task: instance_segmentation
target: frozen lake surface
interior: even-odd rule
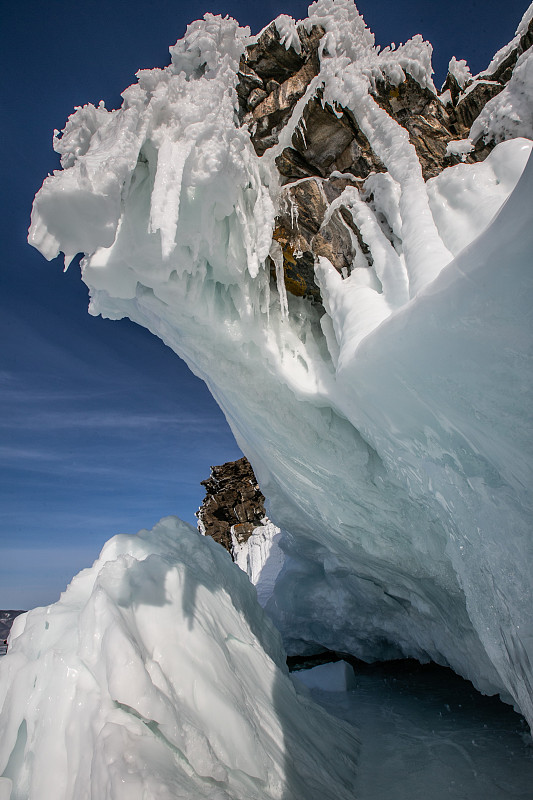
[[[497,698],[480,695],[470,684],[449,670],[433,665],[422,666],[412,662],[393,663],[363,668],[363,672],[355,675],[354,688],[350,691],[311,690],[312,697],[335,715],[353,724],[358,728],[362,746],[359,761],[358,800],[457,800],[507,800],[511,798],[531,799],[533,795],[533,742],[523,718]]]

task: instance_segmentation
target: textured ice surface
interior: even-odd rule
[[[257,526],[246,542],[240,543],[232,531],[232,555],[235,562],[248,576],[251,582],[256,588],[258,600],[261,606],[264,607],[272,595],[277,577],[283,565],[284,557],[283,552],[280,548],[281,532],[278,527],[266,520],[264,525]]]
[[[353,729],[332,718],[294,689],[285,664],[279,635],[258,604],[251,584],[222,548],[173,516],[134,536],[119,535],[108,542],[95,564],[75,577],[58,602],[18,617],[12,630],[9,654],[0,660],[0,705],[2,721],[0,752],[0,797],[15,800],[102,800],[169,800],[200,798],[215,800],[297,800],[323,797],[352,798],[357,743]]]
[[[327,32],[321,44],[321,70],[307,94],[323,83],[325,99],[349,107],[389,174],[369,176],[363,197],[348,188],[343,196],[373,256],[372,269],[355,268],[345,281],[323,257],[316,268],[326,313],[293,296],[283,297],[271,283],[267,258],[279,189],[272,161],[290,136],[307,95],[299,101],[278,145],[258,159],[245,129],[235,125],[235,70],[249,33],[230,21],[207,15],[173,48],[170,68],[140,72],[118,112],[86,107],[71,117],[61,143],[65,169],[46,180],[34,203],[30,239],[47,257],[84,251],[83,277],[91,292],[91,313],[114,318],[129,317],[162,338],[209,384],[270,502],[269,517],[284,530],[286,560],[268,607],[292,652],[331,648],[370,660],[408,655],[449,665],[485,692],[500,692],[533,721],[532,664],[533,659],[531,497],[531,338],[533,223],[533,162],[523,170],[533,134],[523,101],[532,75],[525,57],[518,64],[506,103],[498,105],[487,124],[500,138],[527,137],[499,144],[485,165],[457,165],[426,185],[408,134],[379,107],[368,91],[384,75],[397,84],[407,72],[423,85],[431,86],[431,48],[419,36],[399,48],[376,52],[373,37],[350,1],[313,3],[307,25],[319,22]],[[501,122],[517,114],[520,125]]]

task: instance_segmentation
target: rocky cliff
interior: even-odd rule
[[[315,303],[321,303],[320,290],[315,281],[314,264],[318,256],[325,256],[345,278],[355,266],[372,266],[373,260],[361,230],[347,205],[335,202],[347,186],[354,186],[372,207],[373,194],[362,185],[370,174],[387,171],[348,107],[323,101],[323,86],[317,78],[320,70],[319,52],[326,47],[323,28],[317,24],[308,32],[302,24],[297,27],[298,39],[289,45],[274,21],[252,45],[248,46],[240,62],[238,89],[240,123],[247,124],[256,154],[263,156],[282,139],[287,142],[275,160],[283,188],[273,238],[271,273],[274,279],[276,254],[282,262],[286,290],[295,296],[305,296]],[[471,163],[484,159],[495,145],[494,138],[479,136],[476,141],[469,140],[470,128],[488,101],[500,93],[511,77],[518,58],[533,44],[533,24],[531,20],[528,28],[486,72],[473,79],[465,62],[452,59],[446,80],[439,95],[432,87],[419,82],[406,71],[399,82],[380,77],[373,81],[372,96],[382,109],[405,129],[418,157],[425,180],[437,176],[444,168],[462,162]],[[383,218],[382,223],[387,236],[394,245],[394,235]]]
[[[21,614],[24,613],[22,610],[0,610],[0,642],[7,638],[11,629],[14,619]]]
[[[257,526],[261,525],[266,516],[264,506],[264,497],[261,492],[249,461],[244,458],[218,466],[211,467],[211,476],[201,484],[206,487],[206,496],[197,514],[199,530],[205,535],[209,535],[232,554],[232,530],[239,543],[246,541]]]

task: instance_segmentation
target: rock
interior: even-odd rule
[[[503,90],[503,85],[496,81],[490,80],[479,80],[470,85],[459,100],[455,108],[455,112],[458,124],[461,125],[467,136],[473,123],[487,102]]]
[[[329,214],[328,208],[348,185],[359,186],[372,173],[385,171],[385,167],[358,126],[354,113],[340,106],[333,107],[323,101],[323,90],[319,87],[307,101],[291,136],[290,145],[277,154],[275,161],[283,188],[273,238],[282,248],[285,284],[288,292],[321,305],[320,292],[314,277],[314,263],[319,256],[326,257],[341,274],[348,276],[354,266],[372,266],[372,258],[348,208],[341,205]],[[385,79],[376,81],[372,93],[377,103],[406,130],[417,154],[425,181],[435,176],[447,167],[462,161],[461,154],[447,154],[448,143],[468,137],[471,125],[486,103],[501,90],[520,54],[533,43],[533,21],[519,43],[493,74],[462,88],[454,75],[449,74],[443,87],[447,100],[440,100],[431,88],[422,86],[408,73],[398,86]],[[239,97],[241,121],[248,126],[252,143],[259,157],[278,143],[280,133],[290,120],[296,106],[319,71],[318,49],[324,30],[316,25],[308,34],[302,26],[297,28],[302,52],[283,46],[275,24],[271,24],[247,50],[241,61],[237,91]],[[463,159],[468,163],[483,160],[494,146],[480,141]],[[272,281],[276,281],[275,268],[271,262]]]
[[[275,162],[281,177],[282,184],[286,183],[292,180],[297,180],[306,177],[319,175],[318,170],[306,161],[303,155],[293,148],[288,147],[284,149],[280,155],[276,157]]]
[[[206,496],[197,514],[199,530],[205,535],[209,535],[231,553],[232,549],[231,529],[233,526],[235,534],[240,542],[244,542],[265,517],[264,500],[251,466],[247,459],[244,457],[239,460],[211,467],[211,476],[201,484],[206,487]]]
[[[348,179],[332,178],[328,179],[310,178],[284,188],[280,202],[280,213],[277,218],[273,238],[281,245],[284,262],[285,285],[288,291],[294,295],[307,297],[316,303],[321,303],[320,293],[314,277],[314,264],[317,256],[327,257],[333,266],[345,277],[350,274],[354,260],[357,255],[353,233],[360,241],[360,249],[363,254],[368,251],[348,209],[342,206],[328,214],[329,201],[336,199],[347,185],[355,185]]]
[[[312,241],[312,250],[315,255],[327,257],[332,265],[345,277],[350,274],[353,262],[356,255],[349,229],[339,209],[335,209],[331,215],[327,223],[323,225]],[[345,209],[346,213],[350,213]]]
[[[335,177],[331,176],[326,180],[322,181],[322,189],[327,200],[327,202],[331,204],[337,197],[339,197],[347,186],[357,186],[359,182],[357,180],[351,179],[345,176],[341,177]]]
[[[254,88],[250,93],[247,99],[247,109],[251,110],[255,109],[267,96],[267,92],[260,88]]]
[[[452,106],[455,106],[460,95],[462,91],[462,89],[454,75],[448,72],[446,79],[441,89],[441,95],[448,90],[450,94],[450,98]]]
[[[282,210],[279,219],[281,224],[293,231],[302,233],[309,243],[313,235],[317,233],[322,223],[328,205],[320,184],[315,178],[311,178],[285,188],[282,194],[280,206]]]
[[[308,175],[326,177],[336,170],[351,173],[356,177],[365,178],[372,172],[384,170],[384,166],[372,151],[367,139],[357,126],[352,114],[345,109],[334,109],[327,103],[323,104],[320,89],[315,96],[309,100],[305,107],[301,118],[293,134],[290,148],[285,148],[275,161],[284,183]]]
[[[455,119],[430,88],[420,86],[408,73],[405,80],[396,86],[387,81],[378,81],[373,96],[381,107],[403,127],[408,131],[411,142],[415,148],[422,168],[423,177],[426,180],[439,174],[444,167],[456,163],[461,159],[446,155],[447,144],[451,141],[460,138],[461,134],[468,135],[464,130],[456,131],[453,126]],[[449,76],[451,82],[458,83],[453,76]]]
[[[247,48],[244,63],[256,73],[264,82],[273,79],[279,83],[282,83],[299,70],[305,62],[307,53],[303,52],[299,54],[291,47],[287,49],[282,44],[275,24],[271,23],[263,32],[256,43]]]
[[[281,245],[283,256],[284,280],[287,291],[296,296],[305,297],[315,303],[321,303],[320,291],[315,281],[314,270],[314,255],[304,237],[281,225],[277,225],[273,234],[273,239]],[[275,265],[271,262],[271,278],[276,281]],[[303,249],[299,246],[303,244]]]
[[[318,62],[314,59],[310,59],[300,70],[281,84],[269,80],[267,86],[267,92],[270,86],[270,92],[260,104],[255,107],[252,116],[252,141],[258,155],[262,155],[266,149],[277,143],[277,135],[288,120],[296,103],[305,92],[308,84],[318,70]]]
[[[296,103],[305,92],[310,81],[318,72],[319,64],[317,49],[320,39],[324,34],[324,30],[319,26],[314,26],[309,35],[301,25],[298,30],[302,50],[299,54],[292,46],[287,49],[281,42],[276,26],[272,23],[261,35],[256,43],[247,48],[240,64],[237,92],[239,99],[239,118],[249,126],[252,142],[258,155],[263,155],[265,151],[277,143],[279,133],[288,120]]]
[[[15,618],[25,612],[21,610],[0,610],[0,643],[2,643],[8,636]]]

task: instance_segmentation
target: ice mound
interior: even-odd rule
[[[95,564],[77,575],[56,604],[29,612],[15,622],[8,655],[0,661],[0,705],[3,723],[0,752],[0,797],[15,800],[78,800],[111,797],[115,800],[197,798],[254,800],[327,797],[351,798],[357,744],[351,727],[337,721],[305,697],[297,694],[287,672],[279,636],[258,604],[253,587],[220,546],[176,518],[169,517],[136,536],[118,535],[107,543]]]
[[[317,689],[330,692],[344,692],[349,691],[355,688],[355,677],[353,667],[343,660],[337,662],[324,664],[308,669],[298,671],[292,675],[293,680],[299,681],[310,689]]]
[[[172,50],[172,64],[166,69],[141,71],[117,112],[88,106],[77,110],[56,142],[65,169],[46,179],[34,203],[30,241],[48,258],[83,251],[82,273],[91,293],[90,312],[112,318],[129,317],[158,335],[204,379],[223,410],[269,501],[268,517],[284,531],[283,548],[287,557],[267,606],[291,652],[315,652],[325,647],[370,660],[408,656],[448,665],[486,692],[500,692],[533,722],[532,662],[533,658],[531,496],[531,309],[532,195],[531,118],[526,109],[531,87],[531,47],[519,57],[513,79],[481,120],[483,137],[503,139],[484,164],[457,164],[426,183],[407,130],[377,102],[372,90],[383,81],[392,96],[408,75],[422,91],[432,92],[430,47],[418,36],[401,47],[380,51],[351,1],[313,3],[303,29],[323,28],[315,75],[294,107],[275,144],[260,158],[238,116],[237,82],[240,56],[251,39],[234,21],[205,15]],[[332,109],[347,108],[384,169],[346,186],[328,209],[332,216],[341,203],[368,256],[343,273],[322,255],[314,265],[322,306],[286,292],[279,243],[271,241],[281,188],[275,161],[301,124],[303,107],[319,91]],[[285,55],[290,51],[295,29],[284,19],[279,21]]]

